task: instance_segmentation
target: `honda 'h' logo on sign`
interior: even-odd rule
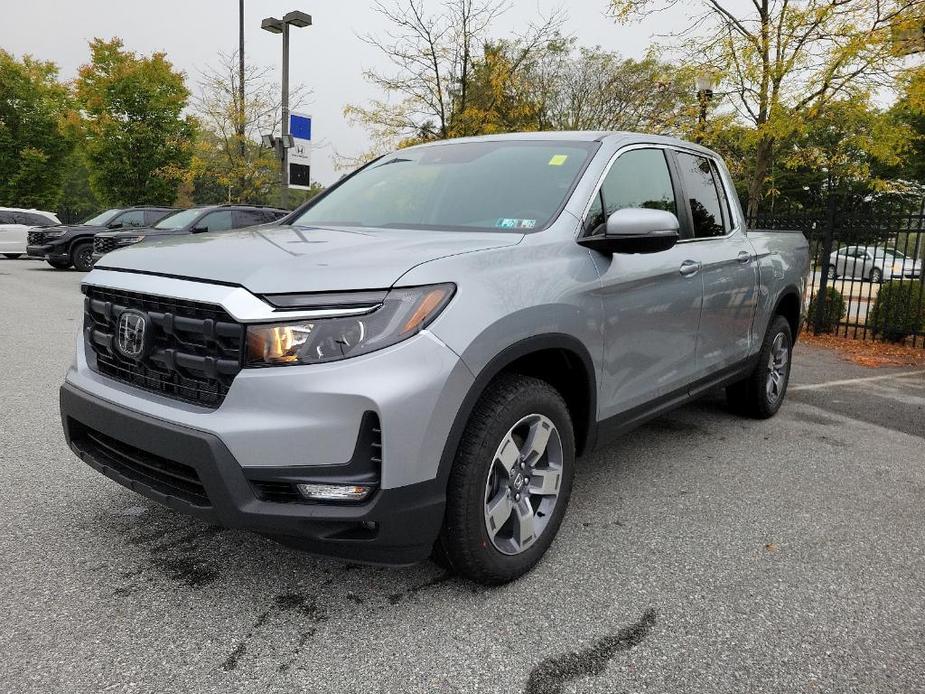
[[[115,341],[115,345],[118,352],[124,357],[137,361],[143,357],[146,349],[146,340],[147,318],[142,312],[127,310],[119,316]]]

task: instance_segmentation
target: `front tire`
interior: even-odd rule
[[[71,262],[64,260],[65,261],[57,260],[47,260],[46,262],[53,268],[58,270],[62,270],[67,269],[71,266]]]
[[[439,541],[439,551],[456,571],[478,583],[494,585],[512,581],[532,568],[543,556],[556,534],[566,511],[574,476],[575,444],[573,426],[568,408],[561,394],[549,384],[536,378],[512,374],[502,376],[491,384],[473,410],[458,448],[448,484],[446,517]]]
[[[874,268],[870,274],[870,282],[876,284],[882,283],[883,279],[883,275],[882,271],[878,268]]]
[[[783,402],[789,380],[790,368],[792,360],[792,332],[788,321],[782,316],[777,315],[771,322],[758,355],[758,362],[753,371],[744,379],[731,385],[726,388],[727,403],[734,412],[757,419],[771,418],[779,409]]]
[[[72,259],[75,269],[82,272],[89,272],[93,266],[92,256],[93,252],[93,244],[85,242],[77,245],[72,252]]]
[[[838,278],[837,274],[836,269],[834,265],[828,265],[826,269],[826,275],[829,280],[834,280]]]

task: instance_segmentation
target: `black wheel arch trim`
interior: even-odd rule
[[[787,285],[779,294],[775,303],[774,308],[769,317],[768,322],[769,326],[775,315],[781,315],[780,308],[784,301],[792,297],[796,300],[798,307],[798,313],[795,325],[795,330],[792,330],[792,344],[796,344],[799,335],[803,320],[803,297],[798,288],[794,285]]]
[[[563,333],[551,333],[528,337],[510,345],[494,356],[477,374],[458,410],[446,440],[438,466],[437,479],[444,490],[458,446],[473,409],[493,379],[516,361],[531,354],[548,350],[565,350],[575,355],[584,369],[588,384],[588,419],[586,431],[581,441],[576,437],[576,449],[586,453],[594,448],[597,436],[597,375],[590,353],[583,343],[573,336]]]

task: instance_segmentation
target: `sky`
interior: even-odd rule
[[[218,53],[235,51],[238,38],[238,0],[158,0],[152,3],[135,0],[0,0],[0,47],[19,57],[26,53],[58,64],[63,79],[73,79],[79,66],[88,61],[88,41],[95,37],[121,37],[128,49],[145,54],[162,50],[176,67],[186,74],[189,87],[196,92],[200,72],[217,62]],[[335,169],[335,154],[354,157],[370,148],[365,129],[346,122],[342,110],[347,103],[362,104],[381,95],[363,79],[363,69],[383,64],[380,54],[361,40],[362,34],[383,32],[387,23],[371,9],[371,3],[359,0],[308,2],[299,0],[246,0],[245,52],[248,62],[280,70],[282,37],[260,30],[260,19],[270,16],[280,17],[291,9],[311,13],[314,26],[293,30],[291,38],[290,80],[313,90],[302,110],[312,115],[315,146],[312,162],[313,178],[327,186],[343,173]],[[580,45],[600,45],[629,57],[640,57],[646,50],[654,33],[683,27],[686,20],[684,7],[639,25],[620,26],[605,15],[608,0],[511,0],[511,8],[497,23],[494,33],[497,37],[515,34],[540,14],[564,7],[569,17],[565,32],[577,35]],[[439,0],[425,0],[425,7],[436,7]]]

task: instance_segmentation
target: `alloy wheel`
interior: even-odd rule
[[[768,367],[768,376],[766,382],[766,392],[769,403],[776,403],[782,396],[786,385],[787,371],[789,360],[789,345],[786,335],[782,332],[776,335],[771,346]]]
[[[484,517],[486,529],[493,545],[499,552],[508,555],[517,555],[529,549],[544,532],[558,500],[563,471],[563,453],[562,442],[558,431],[550,419],[540,414],[531,414],[519,420],[504,436],[495,453],[486,481],[484,501]]]

